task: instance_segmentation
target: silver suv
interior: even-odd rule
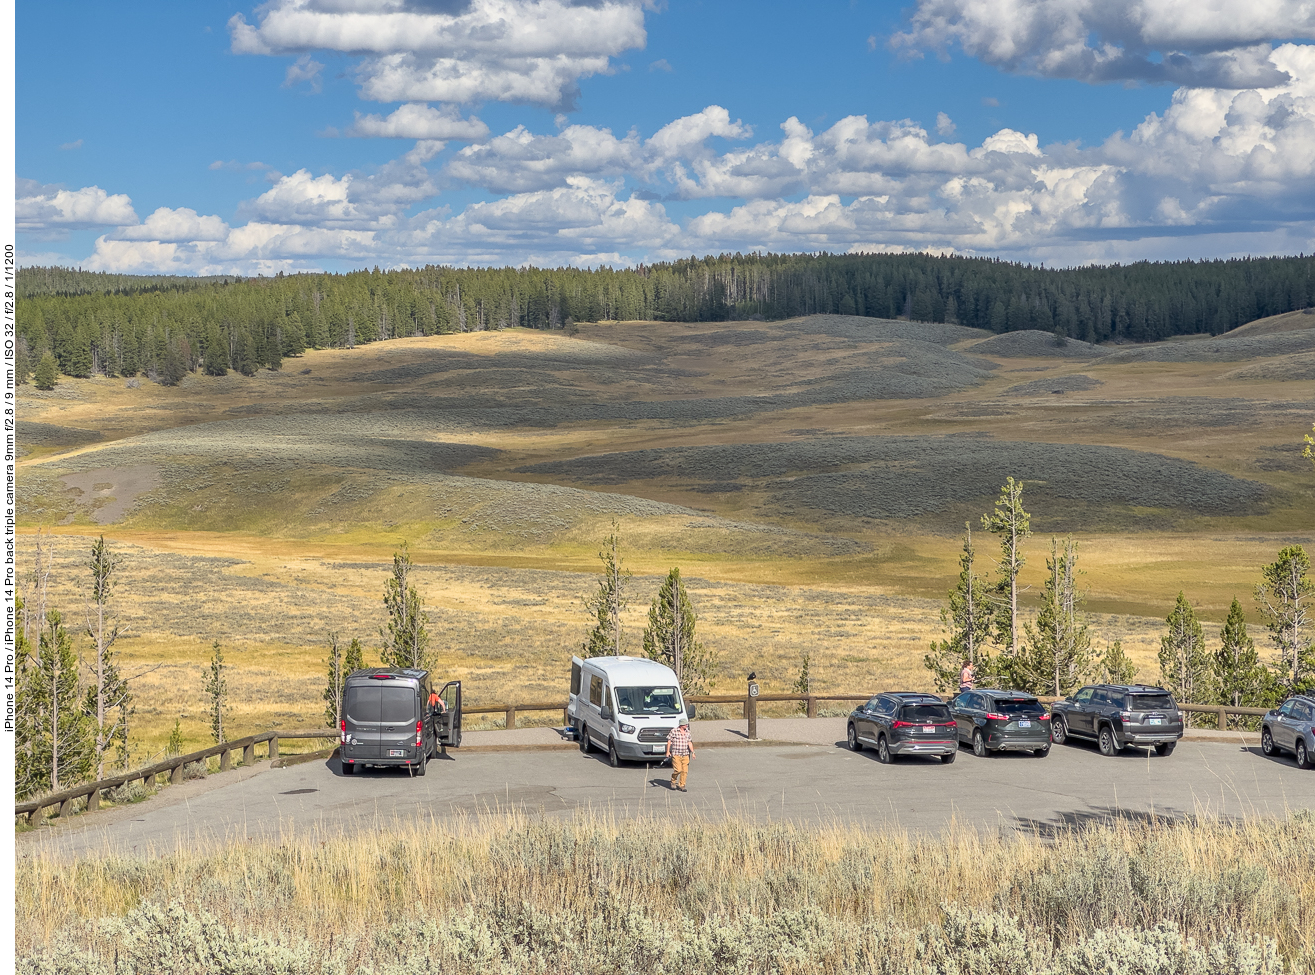
[[[1282,751],[1294,754],[1298,768],[1315,768],[1315,696],[1297,695],[1288,699],[1279,707],[1268,712],[1262,720],[1261,745],[1263,753],[1267,756],[1274,756]]]

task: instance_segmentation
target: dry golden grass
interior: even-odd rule
[[[567,820],[536,820],[517,815],[389,824],[347,836],[310,831],[273,842],[230,842],[227,837],[145,859],[141,853],[71,861],[41,851],[21,861],[16,879],[19,958],[99,973],[112,957],[140,972],[173,956],[220,959],[263,937],[264,963],[286,972],[409,970],[423,958],[467,971],[905,972],[1092,971],[1185,972],[1310,972],[1315,964],[1315,818],[1304,812],[1287,821],[1121,821],[1035,836],[1009,836],[954,827],[934,837],[859,827],[753,823],[742,819],[610,821],[586,814]],[[1204,967],[1172,967],[1186,938],[1220,953]],[[1160,924],[1159,951],[1136,943]],[[1122,965],[1092,967],[1104,955],[1122,958]],[[1264,963],[1266,940],[1278,955]]]

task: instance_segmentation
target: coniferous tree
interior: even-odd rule
[[[631,578],[631,572],[622,569],[619,548],[620,525],[614,518],[611,525],[612,530],[598,556],[603,565],[603,576],[595,593],[585,599],[585,605],[595,621],[582,647],[581,656],[588,657],[611,655],[622,655],[625,647],[621,617],[628,604],[626,592]]]
[[[672,568],[650,606],[648,626],[643,635],[643,651],[648,658],[665,663],[676,673],[683,695],[707,694],[714,684],[717,665],[716,655],[705,647],[696,634],[697,617],[681,580],[679,568]]]
[[[1007,660],[1017,660],[1021,654],[1020,631],[1018,616],[1019,575],[1026,562],[1021,546],[1031,534],[1029,513],[1022,506],[1023,484],[1009,476],[995,504],[994,512],[982,517],[983,528],[1000,538],[1001,556],[997,563],[999,576],[992,595],[996,610],[996,639],[1003,647]]]
[[[220,643],[216,640],[212,646],[212,658],[209,668],[205,671],[203,688],[208,700],[208,709],[212,739],[217,743],[225,741],[225,722],[228,712],[227,698],[228,692],[225,664]]]
[[[354,637],[346,648],[341,647],[338,632],[332,631],[328,634],[329,650],[327,661],[328,682],[322,696],[326,703],[325,712],[325,720],[330,727],[338,728],[342,720],[346,679],[354,672],[364,668],[362,644]]]
[[[57,382],[58,374],[56,359],[48,349],[42,355],[35,370],[34,385],[38,390],[48,391],[54,389]]]
[[[1204,703],[1214,699],[1213,663],[1206,648],[1202,627],[1184,593],[1180,591],[1174,609],[1167,619],[1167,633],[1162,637],[1159,658],[1162,685],[1173,693],[1180,703]]]
[[[1278,682],[1289,693],[1302,693],[1315,688],[1315,646],[1312,641],[1310,607],[1315,598],[1315,582],[1310,578],[1311,560],[1301,545],[1293,545],[1280,550],[1277,560],[1262,569],[1262,582],[1256,587],[1255,598],[1277,654],[1274,664]]]
[[[91,573],[91,601],[88,609],[86,633],[91,641],[90,680],[83,709],[94,726],[94,749],[97,779],[105,778],[106,754],[116,746],[122,758],[127,754],[127,725],[133,711],[132,697],[127,681],[120,673],[113,647],[120,634],[119,622],[110,616],[109,604],[114,582],[113,576],[118,563],[101,537],[92,546],[88,567]]]
[[[159,378],[162,385],[171,386],[176,386],[184,379],[191,369],[188,354],[179,342],[170,342],[167,347]]]
[[[17,385],[22,385],[27,383],[31,375],[32,369],[31,356],[27,337],[19,335],[15,343],[15,381]]]
[[[961,570],[957,584],[948,593],[946,606],[941,609],[941,622],[948,636],[931,644],[929,653],[924,656],[924,666],[931,672],[936,689],[942,692],[957,690],[963,660],[968,660],[982,674],[990,673],[994,666],[988,651],[988,643],[994,627],[994,614],[987,584],[977,572],[970,524],[965,524],[965,535],[959,563]]]
[[[1100,659],[1097,674],[1097,679],[1104,683],[1127,685],[1135,681],[1137,674],[1137,667],[1124,651],[1120,640],[1115,640],[1107,649]]]
[[[20,784],[28,795],[48,790],[56,792],[86,778],[93,763],[92,737],[83,711],[77,659],[61,615],[57,610],[49,610],[40,633],[35,655],[24,673],[20,694],[26,698],[24,719],[17,728],[20,750],[28,761],[27,781]]]
[[[428,643],[428,615],[424,612],[418,590],[411,582],[411,574],[414,568],[409,556],[408,546],[404,543],[399,551],[394,554],[392,573],[385,586],[384,602],[388,617],[387,627],[379,629],[384,642],[382,660],[385,667],[403,669],[411,668],[429,670],[432,663]]]
[[[1214,675],[1220,703],[1234,707],[1257,707],[1267,704],[1272,695],[1272,677],[1260,662],[1253,640],[1248,636],[1244,612],[1238,600],[1233,598],[1228,616],[1220,632],[1221,647],[1214,655]]]
[[[1052,537],[1052,552],[1047,561],[1047,576],[1043,591],[1042,602],[1035,624],[1025,624],[1028,646],[1022,654],[1006,662],[1013,685],[1041,694],[1063,696],[1087,680],[1094,666],[1087,626],[1081,610],[1084,595],[1077,586],[1077,547],[1070,535],[1061,549],[1057,539]]]

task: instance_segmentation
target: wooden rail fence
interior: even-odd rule
[[[102,792],[136,781],[153,782],[159,775],[168,773],[170,785],[182,782],[186,765],[219,755],[221,772],[230,769],[232,754],[241,749],[243,763],[250,764],[255,761],[256,745],[266,743],[268,759],[278,758],[280,739],[338,739],[338,734],[330,729],[296,731],[270,731],[218,744],[190,754],[173,757],[153,765],[16,804],[15,815],[26,815],[29,824],[39,820],[44,809],[58,806],[57,816],[69,816],[75,800],[86,797],[88,811],[97,810]],[[687,697],[687,701],[696,704],[739,704],[743,718],[755,713],[757,703],[804,703],[807,718],[817,718],[819,702],[860,702],[869,700],[873,694],[825,695],[769,694],[752,698],[745,695],[704,695]],[[462,707],[463,714],[504,714],[506,728],[515,729],[518,712],[560,711],[563,725],[568,721],[566,702],[517,703]],[[1217,728],[1227,731],[1229,715],[1248,717],[1263,716],[1268,709],[1186,704],[1178,704],[1183,712],[1217,715]],[[1040,697],[1042,703],[1053,704],[1058,698]]]
[[[328,728],[308,731],[269,731],[239,739],[222,742],[205,749],[184,755],[175,756],[158,763],[95,782],[83,783],[65,790],[16,803],[15,816],[26,815],[29,823],[37,822],[46,808],[58,807],[57,815],[62,817],[70,814],[75,800],[86,797],[88,811],[97,810],[103,792],[137,781],[154,783],[159,775],[169,773],[169,785],[183,782],[185,766],[219,755],[221,772],[232,767],[232,753],[241,750],[244,764],[252,764],[256,758],[256,744],[267,744],[268,759],[278,758],[280,739],[338,739],[338,733]]]

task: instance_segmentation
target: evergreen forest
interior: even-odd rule
[[[1315,255],[1050,269],[981,258],[924,255],[721,255],[625,269],[428,267],[250,278],[121,275],[54,267],[30,267],[18,271],[19,379],[24,381],[47,351],[63,375],[147,376],[171,385],[196,368],[215,375],[279,368],[282,360],[312,347],[349,347],[382,339],[519,326],[537,329],[567,328],[575,321],[634,320],[710,321],[834,314],[955,323],[997,332],[1033,329],[1091,342],[1149,342],[1184,334],[1222,333],[1255,319],[1315,305]]]

